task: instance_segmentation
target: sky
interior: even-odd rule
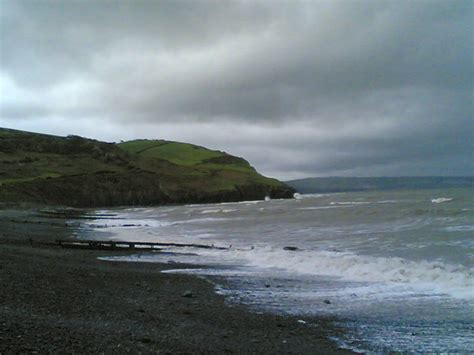
[[[133,1],[98,0],[42,1],[0,0],[0,126],[31,131],[62,135],[72,134],[109,141],[143,138],[190,142],[244,157],[263,174],[284,180],[314,176],[387,176],[474,175],[473,44],[474,3],[470,0],[324,1],[220,1],[179,0]]]

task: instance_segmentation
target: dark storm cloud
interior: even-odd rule
[[[473,128],[472,82],[473,78],[473,10],[471,1],[260,1],[250,2],[228,1],[1,1],[0,44],[0,83],[7,94],[0,102],[1,121],[20,128],[49,126],[57,133],[76,127],[77,133],[110,139],[130,138],[142,135],[186,140],[244,155],[264,172],[282,177],[335,174],[381,175],[440,174],[473,174]],[[108,126],[110,134],[93,130],[97,120]]]

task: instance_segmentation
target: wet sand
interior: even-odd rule
[[[329,319],[304,318],[307,324],[299,323],[297,318],[267,314],[255,314],[243,305],[230,305],[226,303],[224,297],[216,294],[212,284],[194,276],[178,274],[162,274],[162,270],[176,267],[176,265],[141,263],[123,263],[97,260],[99,256],[114,255],[124,252],[66,249],[38,244],[70,236],[70,230],[60,224],[23,223],[12,222],[3,215],[0,232],[0,353],[19,352],[61,352],[96,353],[100,352],[185,353],[349,353],[338,348],[328,337],[339,331]],[[192,293],[191,297],[182,297],[188,290]]]

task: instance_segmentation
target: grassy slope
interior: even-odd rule
[[[147,157],[165,159],[176,164],[190,166],[198,164],[207,159],[224,155],[224,153],[210,150],[205,148],[184,143],[172,142],[160,140],[135,140],[119,144],[118,146],[128,152],[138,154]]]
[[[186,143],[158,140],[135,140],[118,144],[119,147],[130,153],[138,154],[143,157],[163,159],[178,165],[185,166],[203,167],[213,169],[220,169],[241,171],[251,173],[256,171],[245,159],[232,156],[224,152],[212,150],[199,146]]]
[[[256,170],[244,159],[230,155],[224,152],[212,150],[203,147],[185,143],[160,140],[135,140],[118,144],[119,147],[127,152],[137,154],[143,158],[152,159],[162,159],[183,167],[192,167],[194,171],[210,174],[214,176],[218,175],[222,177],[225,184],[231,184],[236,180],[242,183],[246,181],[253,182],[264,183],[273,186],[282,186],[278,180],[264,177],[256,172]]]
[[[259,174],[244,159],[190,144],[157,140],[139,140],[116,144],[102,142],[73,136],[61,137],[4,129],[0,128],[0,202],[17,202],[24,201],[46,203],[56,203],[80,206],[177,203],[184,202],[204,202],[262,198],[267,194],[277,197],[289,197],[293,191],[277,180],[266,178]]]
[[[126,154],[116,150],[113,145],[91,140],[87,140],[77,137],[71,137],[65,138],[42,134],[38,134],[12,130],[0,129],[0,181],[2,185],[37,179],[45,179],[73,175],[80,175],[86,173],[95,173],[99,171],[122,172],[127,168],[127,159]]]

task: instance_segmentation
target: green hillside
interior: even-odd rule
[[[277,197],[291,197],[293,190],[277,180],[262,176],[244,159],[220,152],[189,144],[159,140],[137,140],[118,144],[101,142],[76,136],[61,137],[0,128],[0,203],[25,203],[54,204],[74,206],[158,205],[162,204],[234,201],[253,199],[262,199],[266,196]]]
[[[138,154],[142,157],[163,159],[175,164],[183,166],[205,167],[211,169],[222,169],[243,171],[250,173],[256,170],[245,160],[228,154],[224,152],[212,150],[203,147],[185,143],[160,140],[135,140],[117,144],[120,148],[130,153]]]
[[[131,153],[135,153],[147,157],[165,159],[179,165],[184,165],[191,166],[201,163],[207,159],[225,155],[220,152],[209,150],[205,148],[196,146],[190,144],[157,140],[135,140],[119,144],[119,147]]]

